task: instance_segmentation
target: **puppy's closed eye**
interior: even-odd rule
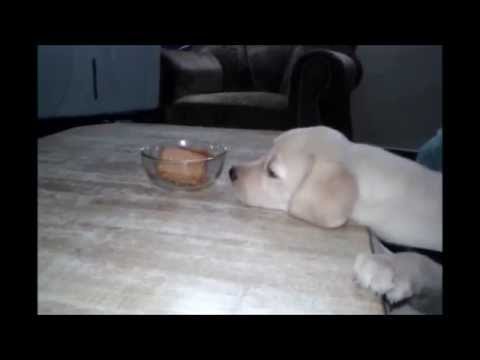
[[[278,176],[272,169],[270,165],[270,163],[267,167],[267,173],[270,178],[278,178]]]
[[[264,165],[264,169],[266,173],[270,179],[277,179],[284,180],[286,176],[285,170],[282,165],[281,159],[279,158],[278,154],[274,154]]]

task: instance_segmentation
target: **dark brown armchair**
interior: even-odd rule
[[[291,128],[324,124],[342,131],[347,137],[352,138],[352,128],[350,114],[350,94],[358,85],[361,79],[362,71],[361,65],[355,55],[355,46],[313,45],[309,46],[297,45],[204,45],[192,47],[188,50],[163,50],[161,58],[161,103],[164,110],[164,121],[168,123],[188,125],[287,130]]]

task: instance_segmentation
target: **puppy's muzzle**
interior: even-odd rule
[[[235,182],[233,181],[237,180],[238,176],[237,171],[235,167],[231,167],[229,171],[229,176],[232,182]]]

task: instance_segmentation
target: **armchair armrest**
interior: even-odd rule
[[[362,75],[362,68],[360,62],[345,54],[329,50],[315,50],[302,55],[296,63],[291,74],[289,94],[289,103],[296,117],[297,126],[311,126],[323,124],[341,130],[347,137],[352,138],[352,129],[350,117],[350,93],[359,85]]]
[[[223,73],[221,65],[214,55],[209,53],[198,53],[190,51],[168,50],[163,50],[161,54],[161,104],[170,104],[180,97],[192,94],[196,94],[218,92],[222,90]]]

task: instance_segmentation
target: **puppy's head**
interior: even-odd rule
[[[313,127],[292,130],[285,133],[276,139],[272,148],[268,153],[255,161],[232,167],[229,171],[235,193],[239,200],[248,205],[253,206],[287,211],[293,216],[297,217],[323,227],[337,227],[342,225],[348,220],[357,197],[357,186],[353,176],[344,165],[349,141],[340,133],[332,129],[324,127]]]

